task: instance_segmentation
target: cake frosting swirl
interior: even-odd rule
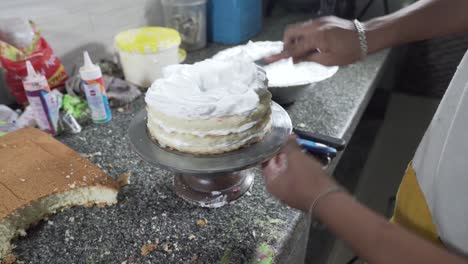
[[[242,61],[224,61],[206,60],[192,65],[173,65],[166,67],[163,71],[163,78],[155,81],[150,88],[146,96],[146,102],[148,106],[169,115],[184,119],[206,119],[231,115],[247,115],[253,111],[259,105],[259,92],[265,92],[267,88],[265,84],[266,76],[255,64]]]
[[[151,136],[164,146],[184,152],[203,154],[215,154],[233,150],[261,139],[269,130],[271,126],[271,94],[268,92],[266,74],[253,63],[240,60],[224,61],[218,61],[209,59],[192,65],[175,65],[167,67],[163,70],[163,78],[155,81],[148,91],[145,100],[147,104],[148,118],[148,128]]]

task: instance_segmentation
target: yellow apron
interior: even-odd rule
[[[393,217],[392,217],[391,222],[398,224],[407,229],[417,234],[426,239],[439,244],[442,245],[431,215],[429,208],[417,180],[415,172],[410,163],[403,178],[398,191],[396,199],[396,204]]]

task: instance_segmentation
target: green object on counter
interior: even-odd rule
[[[265,243],[262,243],[257,249],[255,256],[251,263],[254,264],[268,264],[272,263],[273,259],[273,258],[275,255],[275,251],[273,247]]]
[[[62,106],[65,112],[67,112],[71,114],[74,118],[79,119],[80,119],[88,115],[90,110],[86,101],[77,96],[65,95],[63,98]]]
[[[1,121],[0,122],[0,137],[6,135],[8,133],[10,132],[8,132],[2,131],[2,126],[6,126],[4,127],[8,126],[9,127],[13,124]]]
[[[220,264],[230,264],[231,254],[232,256],[232,250],[228,249],[226,250],[225,250],[224,254],[221,260]]]

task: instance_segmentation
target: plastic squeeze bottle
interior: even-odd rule
[[[98,123],[108,122],[112,119],[112,115],[110,109],[108,99],[106,95],[104,83],[101,70],[99,66],[92,63],[92,62],[87,51],[84,51],[84,64],[79,70],[87,100],[90,109],[93,122]]]
[[[48,103],[51,98],[49,97],[50,89],[46,77],[42,75],[37,73],[30,62],[31,61],[26,61],[27,76],[22,82],[29,102],[34,114],[35,119],[37,124],[41,130],[44,130],[52,134],[56,134],[56,121],[52,120],[52,117]]]

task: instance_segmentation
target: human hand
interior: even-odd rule
[[[306,61],[316,62],[326,66],[337,65],[344,65],[359,61],[361,52],[358,34],[352,21],[347,20],[332,16],[328,16],[309,21],[301,24],[292,25],[287,28],[284,34],[284,50],[279,54],[268,57],[264,59],[268,64],[285,58],[292,57],[295,62]]]
[[[321,192],[333,186],[338,185],[324,171],[321,164],[317,161],[303,153],[296,141],[296,136],[290,136],[287,143],[279,154],[263,165],[263,174],[267,189],[272,195],[294,208],[307,212],[312,203]]]

